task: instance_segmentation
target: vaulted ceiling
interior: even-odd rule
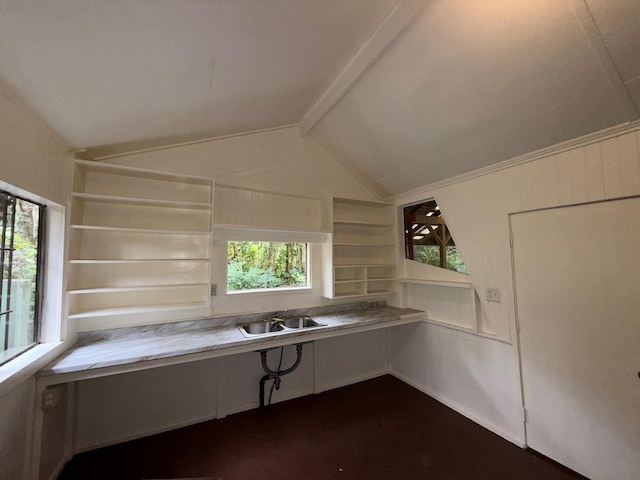
[[[121,0],[0,0],[0,77],[70,144],[104,153],[299,124],[303,133],[311,132],[363,178],[390,193],[398,193],[622,123],[637,120],[640,107],[640,0],[343,0]]]

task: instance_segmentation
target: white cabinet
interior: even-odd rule
[[[210,276],[213,179],[151,171],[102,163],[78,160],[75,167],[69,230],[69,272],[67,286],[69,297],[69,319],[77,319],[79,331],[134,325],[202,316],[210,313]]]
[[[338,198],[332,198],[332,242],[325,244],[324,296],[328,298],[336,298],[395,293],[395,237],[394,206],[388,203]]]

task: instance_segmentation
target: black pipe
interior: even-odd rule
[[[272,376],[268,375],[264,375],[260,380],[260,408],[262,408],[265,406],[264,403],[264,398],[265,382]]]
[[[267,380],[272,379],[277,383],[277,388],[279,388],[280,381],[280,377],[294,371],[300,364],[302,356],[302,349],[303,344],[296,344],[296,352],[297,356],[296,360],[292,366],[284,370],[280,370],[274,371],[269,368],[267,364],[267,354],[268,350],[262,350],[260,351],[263,370],[267,373],[260,380],[260,399],[259,404],[262,409],[265,405],[264,399],[265,389],[265,384]]]

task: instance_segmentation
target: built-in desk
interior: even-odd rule
[[[284,312],[278,312],[279,316],[308,315],[327,326],[321,328],[285,333],[274,333],[246,338],[237,326],[271,317],[275,312],[213,318],[145,326],[81,333],[73,346],[37,374],[36,399],[44,398],[46,391],[62,393],[64,410],[36,408],[34,422],[32,479],[38,478],[41,462],[51,462],[52,456],[58,463],[53,470],[57,472],[76,452],[74,430],[77,416],[76,389],[79,381],[228,356],[386,328],[422,321],[424,312],[413,309],[392,307],[382,303],[371,304],[361,302],[345,305],[335,305]],[[215,418],[221,418],[229,412],[223,400],[215,403]],[[226,388],[218,384],[217,391],[226,392]],[[42,451],[43,444],[51,446],[48,451]],[[225,375],[217,377],[223,383]],[[160,431],[167,428],[163,423]]]
[[[240,331],[237,326],[264,318],[265,314],[260,314],[207,319],[128,328],[124,328],[81,334],[76,344],[61,356],[38,373],[38,382],[40,386],[52,385],[181,363],[206,359],[312,341],[321,339],[410,323],[422,320],[424,312],[408,308],[398,308],[385,305],[370,306],[356,303],[362,308],[338,306],[296,311],[295,314],[307,314],[328,326],[320,328],[293,332],[268,334],[247,338]]]

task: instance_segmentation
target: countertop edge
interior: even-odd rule
[[[45,385],[50,385],[107,376],[208,359],[302,343],[309,343],[317,340],[391,327],[422,321],[425,317],[425,312],[411,309],[401,309],[414,311],[391,316],[380,321],[355,321],[345,324],[332,325],[311,331],[275,336],[248,338],[241,342],[236,342],[228,346],[213,346],[192,352],[171,352],[146,359],[133,359],[129,361],[117,361],[111,365],[85,364],[55,371],[55,361],[37,373],[38,383]]]

